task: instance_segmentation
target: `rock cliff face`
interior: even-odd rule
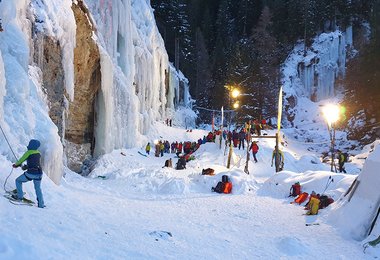
[[[43,34],[43,32],[35,31],[34,40],[34,48],[33,59],[34,61],[42,71],[41,79],[43,89],[47,96],[50,117],[58,129],[59,136],[62,137],[64,131],[63,118],[64,116],[66,95],[64,85],[64,70],[62,64],[62,49],[59,41],[50,36]]]
[[[82,164],[87,155],[93,154],[94,144],[95,102],[97,93],[101,85],[100,60],[99,50],[93,38],[94,31],[94,27],[87,10],[82,1],[79,1],[71,6],[75,17],[76,27],[76,46],[74,50],[74,99],[70,100],[65,88],[65,74],[63,64],[63,50],[59,41],[52,36],[48,36],[42,31],[34,30],[33,41],[34,45],[33,60],[41,70],[41,75],[42,87],[47,97],[49,110],[49,116],[58,128],[58,133],[64,145],[64,150],[67,160],[67,166],[72,170],[80,172]],[[34,28],[38,27],[38,21],[36,19]]]
[[[68,167],[76,171],[80,170],[81,163],[85,158],[86,154],[93,154],[94,145],[95,102],[97,93],[101,86],[100,57],[99,50],[93,38],[94,27],[87,10],[82,1],[78,1],[78,4],[73,4],[72,8],[75,18],[77,27],[76,32],[76,47],[74,51],[74,100],[69,103],[67,118],[65,122],[65,150],[68,161]],[[73,149],[79,153],[72,153]]]

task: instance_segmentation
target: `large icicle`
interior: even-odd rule
[[[167,78],[171,73],[167,54],[164,43],[155,23],[153,12],[148,1],[142,0],[89,0],[88,4],[97,27],[97,41],[103,50],[101,57],[102,88],[98,98],[95,149],[96,155],[110,152],[114,149],[139,145],[145,142],[143,135],[148,133],[154,122],[163,119],[175,109],[174,94],[178,89],[177,84],[171,84]],[[191,99],[188,92],[188,86],[185,86],[183,95],[187,101]]]

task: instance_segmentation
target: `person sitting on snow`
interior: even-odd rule
[[[28,161],[26,165],[22,166],[22,170],[27,170],[15,180],[17,191],[17,196],[12,194],[12,197],[21,201],[23,200],[23,196],[22,183],[30,181],[33,181],[34,186],[37,198],[39,208],[45,208],[42,192],[41,190],[42,170],[40,163],[41,159],[41,153],[37,150],[40,146],[40,142],[38,140],[32,139],[27,146],[27,150],[24,154],[17,162],[13,164],[13,168],[17,168],[17,167],[21,166],[24,161]]]

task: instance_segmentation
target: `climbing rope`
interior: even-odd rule
[[[3,135],[10,149],[16,160],[17,162],[18,160],[18,159],[13,150],[3,129],[0,124],[0,128]],[[3,188],[6,193],[8,193],[10,192],[6,190],[6,184],[13,171],[13,166],[9,174],[6,178],[4,183]]]

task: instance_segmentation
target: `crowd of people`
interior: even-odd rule
[[[179,159],[180,163],[184,164],[189,161],[195,159],[195,158],[192,154],[203,144],[207,142],[214,142],[215,140],[216,132],[209,132],[207,136],[202,136],[204,137],[199,139],[195,142],[187,141],[182,142],[174,141],[170,143],[168,140],[160,140],[156,142],[154,147],[155,151],[154,155],[157,157],[162,157],[166,154],[175,154]],[[147,155],[149,155],[152,148],[150,141],[145,148]]]
[[[216,137],[219,136],[224,140],[226,146],[232,145],[235,148],[242,149],[244,150],[248,144],[248,149],[252,154],[253,161],[257,164],[258,160],[257,155],[260,149],[257,140],[251,141],[255,134],[256,138],[262,135],[262,130],[271,129],[273,126],[264,119],[259,121],[260,120],[247,121],[244,125],[231,131],[227,130],[222,131],[218,130],[211,131],[206,135],[194,142],[187,141],[183,142],[170,142],[166,140],[161,140],[155,143],[155,157],[163,157],[165,153],[169,154],[172,153],[176,154],[179,159],[183,157],[186,162],[194,159],[193,153],[203,144],[207,142],[217,142]],[[284,153],[275,146],[272,155],[271,164],[272,168],[275,161],[277,171],[282,171],[284,167],[285,159]],[[339,165],[339,171],[345,173],[344,163],[347,162],[348,155],[338,150],[337,154]],[[150,142],[146,146],[146,153],[149,154],[152,148]],[[166,124],[171,127],[171,119],[166,119]]]

